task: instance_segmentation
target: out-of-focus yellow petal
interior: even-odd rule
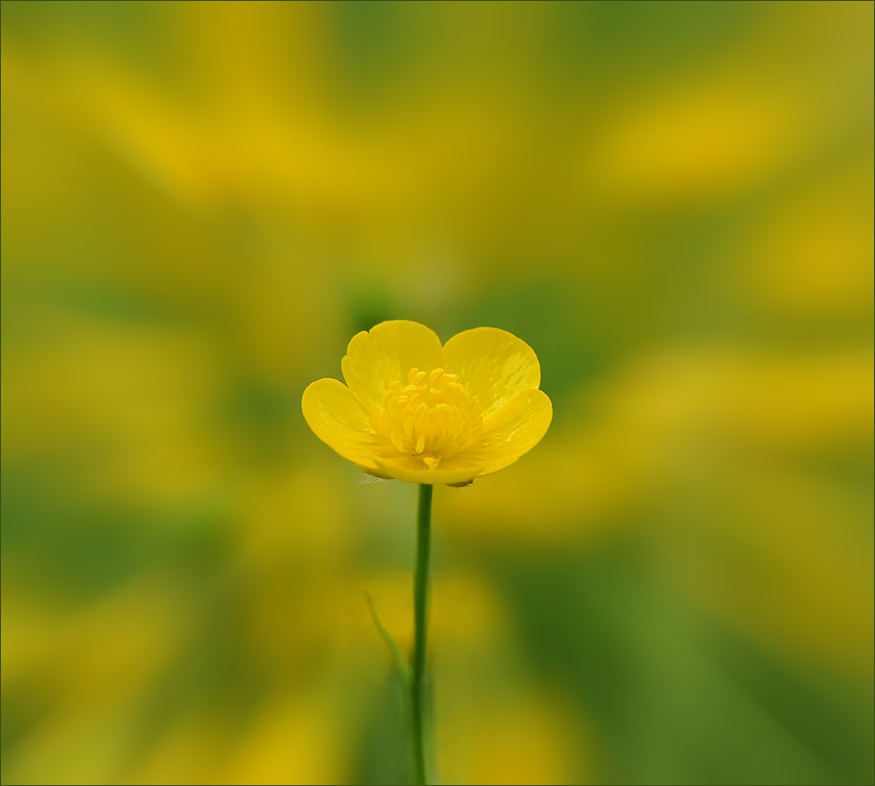
[[[443,346],[447,371],[458,375],[470,394],[479,397],[482,403],[484,418],[494,413],[522,391],[539,388],[540,380],[540,365],[535,352],[523,341],[511,333],[497,328],[481,327],[458,333]]]
[[[352,338],[342,362],[342,372],[351,391],[368,409],[379,406],[387,389],[394,380],[407,380],[408,372],[414,367],[427,372],[443,366],[443,351],[440,340],[432,330],[417,322],[402,320],[381,322],[369,331],[362,331]]]
[[[394,458],[376,459],[380,475],[413,483],[434,485],[445,484],[464,483],[471,480],[482,472],[483,467],[474,460],[458,459],[451,459],[443,463],[436,469],[428,469],[419,458],[403,456]]]
[[[336,379],[324,378],[314,382],[307,387],[302,398],[302,409],[305,419],[312,430],[322,441],[344,458],[368,469],[376,469],[373,454],[373,436],[367,411],[347,387]]]
[[[548,396],[541,390],[528,390],[520,393],[485,422],[483,432],[477,444],[457,455],[458,460],[482,464],[482,475],[495,472],[511,464],[538,444],[548,429],[552,419],[552,405]]]

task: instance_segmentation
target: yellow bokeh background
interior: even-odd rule
[[[873,783],[873,4],[865,2],[222,3],[2,2],[2,783],[406,783],[407,773],[401,686],[363,600],[367,591],[403,651],[410,647],[415,488],[370,480],[323,446],[303,423],[299,398],[309,381],[338,375],[348,338],[386,318],[416,319],[443,337],[486,324],[514,331],[537,351],[556,418],[543,443],[516,464],[465,489],[436,489],[431,661],[433,778],[442,783]]]

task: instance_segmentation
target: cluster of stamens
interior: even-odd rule
[[[479,397],[469,397],[458,376],[437,368],[429,373],[414,368],[409,371],[406,385],[399,380],[394,381],[384,396],[381,408],[371,416],[371,424],[376,434],[386,440],[381,450],[385,457],[402,455],[418,458],[430,469],[436,469],[442,460],[447,460],[476,437],[482,425],[482,407]]]

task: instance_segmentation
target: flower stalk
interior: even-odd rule
[[[411,660],[410,694],[413,783],[422,786],[427,783],[425,755],[424,726],[425,702],[425,685],[428,609],[431,510],[433,486],[428,484],[420,484],[419,495],[417,525],[417,548],[414,581],[414,616],[415,626],[413,650]]]

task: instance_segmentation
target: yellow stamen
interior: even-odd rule
[[[478,397],[470,397],[456,374],[449,374],[439,367],[428,372],[413,367],[407,375],[407,384],[398,379],[392,383],[384,396],[381,408],[371,416],[371,424],[377,437],[382,439],[381,451],[385,457],[408,456],[419,459],[428,469],[436,469],[441,462],[451,457],[478,436],[482,425],[482,406]]]

